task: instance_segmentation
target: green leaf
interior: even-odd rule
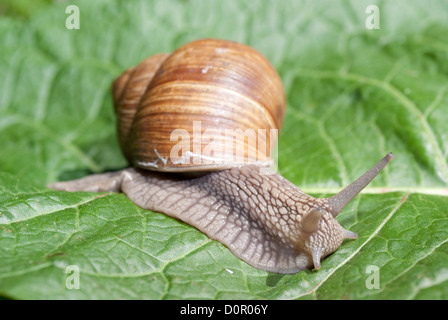
[[[28,13],[29,20],[0,17],[0,232],[0,295],[16,299],[345,299],[448,299],[448,293],[448,88],[448,19],[443,0],[423,4],[418,1],[332,1],[324,2],[294,1],[181,1],[84,1],[77,1],[82,25],[78,31],[65,29],[66,3],[48,5],[47,9]],[[172,51],[181,44],[202,37],[224,38],[246,43],[261,51],[275,66],[283,79],[288,102],[287,113],[278,146],[279,172],[308,193],[318,196],[333,194],[359,176],[390,150],[396,157],[364,193],[356,197],[337,219],[343,227],[359,234],[358,240],[346,240],[336,252],[324,260],[319,271],[306,270],[293,275],[279,275],[254,269],[231,254],[227,248],[185,224],[162,214],[138,208],[122,194],[68,193],[49,190],[45,186],[51,182],[126,167],[116,139],[110,84],[121,72],[152,54]],[[366,7],[374,3],[380,8],[380,29],[369,30],[365,27]],[[79,290],[70,286],[75,273],[73,266],[79,271]]]

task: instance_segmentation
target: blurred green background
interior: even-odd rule
[[[51,4],[59,2],[63,2],[66,0],[0,0],[0,16],[3,15],[20,18],[28,19],[32,13],[37,10],[45,8]]]

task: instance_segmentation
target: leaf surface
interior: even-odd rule
[[[239,1],[78,1],[82,26],[78,31],[65,28],[65,4],[55,4],[29,14],[29,20],[0,17],[0,241],[0,295],[20,299],[239,299],[448,299],[448,294],[448,85],[448,19],[443,0],[423,4],[417,1],[375,2],[381,13],[380,30],[369,30],[365,28],[366,8],[372,1],[332,1],[327,3],[306,1],[253,2]],[[354,199],[338,218],[343,227],[359,234],[358,240],[346,240],[339,250],[324,260],[319,271],[307,270],[294,275],[279,275],[254,269],[232,255],[227,248],[185,224],[162,214],[139,209],[122,194],[65,193],[45,189],[47,183],[125,167],[116,138],[110,84],[120,73],[154,53],[169,52],[188,41],[206,37],[218,37],[246,43],[261,51],[274,65],[283,79],[288,102],[287,113],[278,144],[278,164],[280,173],[308,193],[318,196],[328,196],[337,192],[368,169],[387,152],[394,152],[395,158],[365,192]],[[70,265],[80,270],[80,289],[69,289]],[[373,288],[374,270],[379,272],[379,289]]]

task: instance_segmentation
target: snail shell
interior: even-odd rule
[[[114,105],[118,120],[118,134],[121,147],[128,161],[137,167],[160,171],[202,171],[219,170],[251,164],[267,166],[272,162],[269,156],[276,141],[275,135],[271,142],[272,135],[258,135],[258,143],[249,143],[249,139],[232,139],[230,143],[236,143],[234,147],[206,156],[205,148],[219,136],[229,140],[229,136],[220,135],[228,130],[239,130],[243,132],[262,129],[269,133],[281,128],[285,111],[285,95],[280,77],[267,59],[255,50],[245,45],[229,41],[212,39],[204,39],[191,42],[177,49],[171,54],[158,54],[145,60],[137,66],[124,72],[113,84]],[[173,132],[185,132],[190,137],[194,136],[199,129],[201,138],[197,147],[188,141],[188,152],[173,162],[173,149],[178,143],[178,139],[172,139]],[[237,158],[237,150],[243,150],[245,156]],[[267,146],[262,151],[256,146]],[[230,149],[231,154],[225,153]]]

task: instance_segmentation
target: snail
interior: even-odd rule
[[[280,130],[285,112],[285,95],[280,77],[266,58],[249,46],[231,41],[212,39],[202,39],[185,44],[170,54],[159,54],[149,57],[134,68],[127,70],[113,82],[112,89],[117,122],[118,139],[123,153],[132,167],[118,171],[96,174],[76,180],[52,183],[49,188],[68,191],[123,192],[139,207],[163,213],[186,222],[228,247],[233,254],[258,269],[278,273],[292,273],[311,268],[320,269],[321,260],[338,249],[344,239],[357,239],[357,234],[342,228],[335,218],[352,199],[371,182],[393,157],[392,153],[388,154],[363,175],[339,193],[329,198],[315,198],[304,193],[292,183],[269,168],[272,163],[270,155],[278,134],[266,134]],[[235,140],[235,132],[244,133],[244,139]],[[249,134],[253,128],[256,132],[256,144]],[[221,138],[222,144],[215,144]],[[222,133],[232,132],[233,136]],[[222,148],[230,145],[234,148]]]

